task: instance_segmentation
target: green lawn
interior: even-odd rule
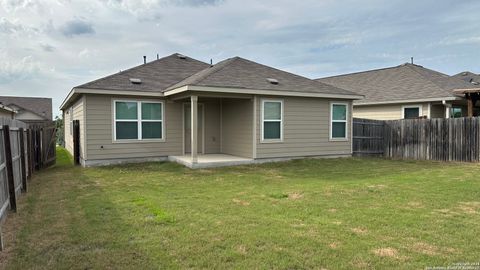
[[[460,262],[480,262],[480,165],[436,162],[391,161],[378,159],[349,159],[299,160],[281,163],[202,170],[191,170],[173,163],[153,163],[85,169],[71,166],[71,159],[63,149],[58,149],[58,165],[37,174],[31,183],[29,193],[20,200],[20,209],[13,219],[19,225],[16,244],[9,257],[7,268],[18,269],[34,268],[41,269],[112,269],[127,268],[144,269],[173,268],[302,269],[306,268],[347,269],[424,268],[428,266],[446,266]]]

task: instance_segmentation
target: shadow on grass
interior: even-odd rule
[[[56,269],[60,268],[65,269],[75,268],[82,269],[101,269],[107,267],[118,269],[139,269],[156,268],[150,259],[136,242],[136,231],[122,219],[128,209],[123,209],[110,200],[109,193],[93,179],[84,174],[84,169],[72,165],[72,157],[62,148],[57,148],[57,165],[37,173],[32,181],[31,190],[26,199],[19,203],[25,204],[22,212],[18,212],[18,217],[23,220],[23,225],[18,235],[15,248],[8,266],[11,269]]]

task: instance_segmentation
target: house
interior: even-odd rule
[[[455,75],[452,76],[459,79],[460,79],[472,84],[480,87],[480,74],[476,74],[469,71],[463,71],[465,72],[461,72]]]
[[[50,98],[29,97],[9,96],[0,96],[0,103],[7,106],[11,108],[15,111],[14,119],[19,120],[26,123],[33,124],[38,124],[46,122],[52,121],[52,99]]]
[[[365,95],[364,99],[354,101],[353,117],[381,120],[390,120],[410,118],[443,118],[467,116],[468,110],[468,103],[466,97],[453,91],[457,89],[466,89],[479,87],[459,79],[415,64],[406,63],[398,66],[317,79],[317,81]],[[475,107],[472,114],[479,115],[479,108]]]
[[[8,106],[6,106],[0,103],[0,118],[13,119],[15,118],[15,115],[16,111],[12,108]]]
[[[66,149],[74,153],[72,121],[79,120],[79,161],[84,166],[90,166],[126,162],[173,160],[193,168],[223,165],[242,164],[303,157],[342,157],[351,156],[351,102],[363,96],[336,87],[237,57],[231,58],[213,65],[208,64],[180,54],[175,54],[75,87],[74,87],[61,105],[65,121],[65,135]]]

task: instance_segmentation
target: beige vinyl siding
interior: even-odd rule
[[[420,105],[422,108],[422,116],[428,116],[428,112],[429,108],[428,103],[417,103],[413,104],[399,104],[377,105],[370,105],[354,106],[353,111],[353,117],[357,118],[361,118],[379,120],[395,120],[402,119],[402,110],[403,106]]]
[[[205,146],[205,154],[220,153],[221,140],[220,135],[221,134],[220,129],[220,100],[216,100],[212,101],[201,102],[205,105],[204,110],[205,115],[204,117],[205,121],[204,125],[205,133],[204,131],[205,136],[204,140]]]
[[[257,158],[270,158],[293,157],[315,156],[330,155],[334,156],[339,155],[351,155],[351,101],[337,101],[348,103],[349,119],[347,129],[347,141],[334,141],[330,140],[330,104],[333,100],[317,98],[286,97],[282,98],[284,107],[283,110],[283,141],[276,143],[269,143],[261,142],[261,133],[262,119],[261,108],[262,100],[268,97],[258,97],[256,106],[257,116],[256,132],[257,154]],[[278,96],[271,99],[279,100]]]
[[[431,118],[445,118],[445,106],[442,104],[432,104],[431,109]]]
[[[182,154],[183,145],[182,144],[183,134],[182,103],[177,103],[169,101],[164,101],[164,129],[165,141],[157,141],[147,142],[143,141],[133,142],[113,142],[113,112],[112,108],[113,100],[141,100],[160,101],[163,99],[148,99],[140,97],[122,96],[94,95],[86,95],[87,105],[87,148],[88,160],[134,158],[165,157],[169,155],[178,155]]]
[[[13,118],[13,112],[7,110],[1,109],[0,110],[0,118],[14,119]]]
[[[249,99],[224,99],[222,102],[222,153],[249,158],[253,158],[253,102]]]
[[[85,109],[84,111],[85,105],[85,97],[81,97],[80,99],[75,102],[72,106],[67,108],[64,112],[63,118],[64,120],[65,147],[73,156],[73,134],[71,134],[71,125],[72,125],[70,113],[70,109],[73,108],[73,120],[79,120],[80,128],[80,155],[81,159],[86,159],[86,149],[85,145],[86,139],[85,134],[86,136],[85,129]]]

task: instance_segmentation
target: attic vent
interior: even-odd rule
[[[137,78],[131,78],[129,79],[132,84],[141,84],[142,83],[141,79]]]
[[[279,83],[277,79],[269,78],[267,78],[267,81],[272,84],[277,85]]]
[[[176,55],[178,56],[178,58],[182,59],[186,59],[186,56],[181,54]]]

